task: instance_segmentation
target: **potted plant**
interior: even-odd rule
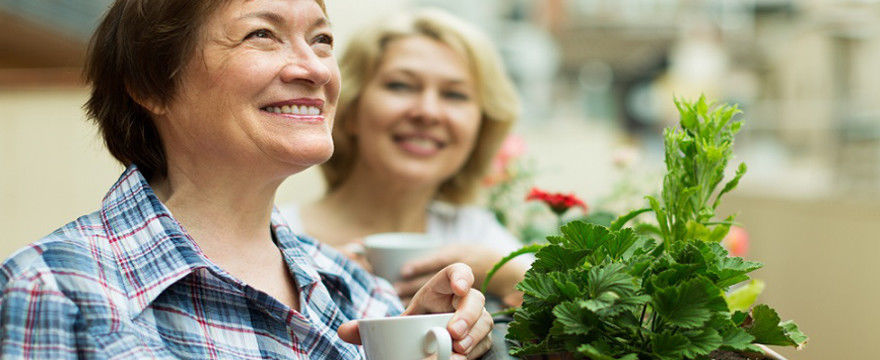
[[[647,196],[649,207],[632,211],[606,226],[576,220],[561,226],[558,234],[547,237],[547,243],[529,245],[507,256],[496,265],[495,270],[514,257],[526,253],[535,253],[535,260],[517,288],[525,293],[523,305],[513,310],[513,320],[509,325],[507,338],[513,345],[510,354],[527,359],[659,360],[688,359],[755,359],[774,358],[764,345],[803,346],[807,338],[792,321],[781,321],[775,310],[766,305],[751,306],[763,284],[755,281],[731,291],[734,286],[749,281],[748,274],[763,265],[731,255],[719,244],[734,223],[733,215],[717,221],[715,212],[722,197],[735,188],[747,169],[743,163],[739,165],[734,176],[722,186],[725,170],[731,158],[734,138],[742,123],[734,118],[739,112],[736,106],[713,105],[702,97],[696,102],[676,101],[680,116],[679,127],[664,131],[666,171],[659,197]],[[627,228],[627,223],[643,213],[652,213],[657,223],[642,223]],[[492,277],[491,271],[484,284]]]

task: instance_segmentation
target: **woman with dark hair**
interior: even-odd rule
[[[91,43],[86,74],[93,90],[85,109],[99,126],[109,150],[127,169],[108,192],[99,211],[85,215],[13,255],[0,268],[0,326],[3,358],[278,358],[345,359],[361,357],[357,318],[441,312],[456,312],[448,326],[458,358],[476,358],[490,347],[491,320],[483,305],[483,295],[471,288],[475,277],[465,264],[453,264],[441,270],[418,291],[405,311],[387,281],[377,279],[329,247],[293,234],[273,205],[276,189],[286,177],[326,160],[334,150],[330,134],[340,87],[338,66],[332,54],[333,39],[322,0],[117,0],[107,12]]]

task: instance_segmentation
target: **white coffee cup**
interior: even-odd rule
[[[419,360],[436,354],[437,360],[449,360],[452,353],[452,340],[446,326],[453,317],[452,313],[438,314],[401,316],[384,318],[362,319],[358,321],[359,331],[367,360]]]
[[[380,233],[367,236],[362,240],[367,260],[373,267],[373,273],[392,282],[400,279],[400,271],[404,264],[410,261],[429,254],[441,246],[441,240],[423,233],[399,233]]]

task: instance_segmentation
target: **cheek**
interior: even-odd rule
[[[458,128],[459,141],[468,144],[471,148],[477,139],[482,120],[482,115],[478,109],[475,110],[471,109],[462,113],[459,119],[457,128]]]

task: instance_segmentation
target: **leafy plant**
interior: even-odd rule
[[[510,255],[496,265],[496,269],[518,254],[534,252],[536,259],[517,288],[524,292],[524,302],[514,313],[507,337],[517,345],[510,352],[515,356],[567,352],[578,358],[636,360],[707,359],[709,354],[717,350],[761,352],[755,344],[801,346],[807,339],[793,322],[781,322],[776,312],[766,305],[759,305],[746,312],[764,283],[755,282],[727,295],[733,285],[749,280],[748,273],[760,268],[762,264],[731,256],[719,243],[735,220],[732,216],[715,222],[715,212],[722,196],[734,189],[746,170],[745,164],[739,166],[734,177],[719,188],[732,153],[733,138],[742,125],[733,117],[740,112],[735,106],[714,106],[701,97],[697,102],[675,101],[681,115],[680,129],[668,129],[664,132],[667,170],[660,198],[647,197],[651,207],[636,210],[618,218],[608,226],[580,221],[571,222],[561,227],[559,235],[549,236],[547,244],[533,244]],[[645,212],[653,212],[658,224],[640,224],[632,228],[623,227],[628,221]]]

